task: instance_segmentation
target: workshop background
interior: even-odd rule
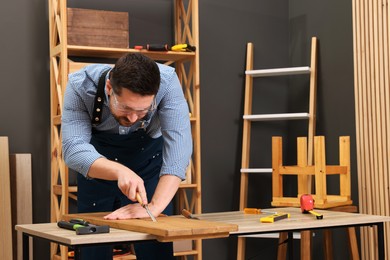
[[[358,205],[357,185],[353,67],[352,20],[352,1],[287,0],[199,0],[201,111],[202,197],[203,213],[238,210],[242,136],[242,117],[244,101],[244,73],[247,42],[254,42],[254,68],[259,69],[294,66],[306,66],[310,64],[310,42],[312,35],[319,38],[318,65],[317,135],[326,135],[327,159],[330,164],[338,162],[338,136],[345,135],[351,136],[352,192],[354,204]],[[9,136],[10,153],[31,153],[33,168],[33,223],[50,222],[50,112],[49,77],[48,2],[38,0],[4,1],[0,10],[0,73],[1,83],[0,136]],[[130,28],[130,46],[148,43],[172,43],[173,36],[172,23],[173,0],[136,1],[120,0],[110,1],[96,0],[68,1],[68,7],[76,7],[129,12]],[[293,111],[302,112],[308,108],[308,78],[293,80],[288,77],[255,82],[254,112],[265,113]],[[255,167],[271,165],[271,135],[283,135],[289,145],[287,163],[295,163],[295,137],[307,135],[306,124],[301,122],[281,123],[257,123],[252,130],[252,153],[251,164]],[[271,206],[271,174],[263,174],[250,179],[249,194],[249,206],[262,208]],[[233,238],[205,240],[203,244],[203,259],[236,259],[237,238]],[[275,259],[278,242],[274,239],[247,239],[247,259]],[[347,243],[344,232],[339,231],[335,233],[335,259],[348,259]],[[43,241],[36,240],[34,247],[34,259],[49,259],[49,244]],[[315,232],[313,257],[323,257],[320,232]],[[295,242],[295,255],[299,254],[298,242]],[[339,183],[331,183],[330,191]],[[262,93],[263,85],[269,86]]]

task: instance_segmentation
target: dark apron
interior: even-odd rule
[[[108,159],[122,164],[135,172],[143,179],[149,202],[152,197],[157,185],[162,164],[162,137],[155,139],[148,136],[143,129],[137,131],[128,135],[120,135],[94,132],[90,142],[100,154],[104,155]],[[78,210],[80,213],[85,212],[90,212],[113,211],[132,202],[120,191],[117,185],[117,181],[110,181],[98,179],[87,179],[79,174],[78,179],[78,184],[79,188],[82,192],[78,195]]]
[[[162,154],[163,138],[161,137],[154,139],[147,135],[144,129],[140,129],[132,133],[125,135],[111,134],[97,131],[93,129],[90,143],[94,146],[97,151],[108,159],[115,161],[124,165],[135,172],[143,179],[147,194],[148,202],[152,198],[159,180],[159,176],[162,164]],[[113,211],[132,202],[120,191],[117,185],[117,181],[110,181],[99,179],[87,179],[78,173],[78,213],[93,212],[100,212]],[[160,243],[152,241],[134,244],[137,260],[150,259],[173,259],[173,254],[172,243]],[[112,259],[112,247],[94,247],[84,249],[81,253],[83,259]],[[172,215],[173,211],[172,203],[162,212],[167,215]]]

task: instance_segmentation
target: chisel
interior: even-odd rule
[[[187,218],[190,219],[195,219],[199,220],[199,218],[193,216],[191,212],[185,209],[182,209],[182,215]]]
[[[136,196],[137,200],[141,205],[144,209],[145,207],[145,209],[152,220],[153,222],[157,222],[156,218],[153,216],[149,209],[147,204],[143,204],[142,198],[141,197],[137,191]]]
[[[277,212],[270,211],[259,209],[261,208],[244,208],[244,214],[264,214],[262,213],[269,214],[276,214]]]

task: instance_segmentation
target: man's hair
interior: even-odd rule
[[[156,62],[149,58],[143,55],[139,54],[127,54],[118,59],[114,67],[111,72],[110,78],[110,82],[113,88],[114,92],[120,95],[123,87],[133,92],[143,96],[150,95],[156,95],[158,91],[160,83],[160,72]]]

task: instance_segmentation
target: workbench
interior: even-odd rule
[[[230,232],[230,236],[285,232],[289,232],[289,249],[292,249],[292,232],[306,230],[328,229],[348,227],[373,226],[377,226],[377,235],[378,255],[381,260],[385,260],[384,249],[384,232],[383,230],[384,222],[390,222],[390,217],[383,216],[354,213],[339,212],[323,210],[315,210],[319,213],[323,214],[323,219],[316,219],[312,214],[302,214],[300,208],[272,208],[266,210],[271,211],[290,213],[290,218],[277,221],[273,223],[261,223],[258,219],[268,214],[245,214],[239,211],[200,214],[195,216],[202,220],[234,224],[238,226],[238,230]],[[129,242],[137,242],[147,240],[155,240],[156,236],[144,233],[111,228],[110,233],[103,234],[83,235],[76,235],[74,231],[65,230],[57,227],[56,223],[46,223],[42,224],[36,224],[16,225],[16,230],[23,233],[23,245],[24,259],[28,259],[29,236],[41,238],[66,246],[72,246],[76,253],[80,248],[89,246],[100,245],[118,244]],[[188,221],[198,221],[194,219],[188,219]]]

